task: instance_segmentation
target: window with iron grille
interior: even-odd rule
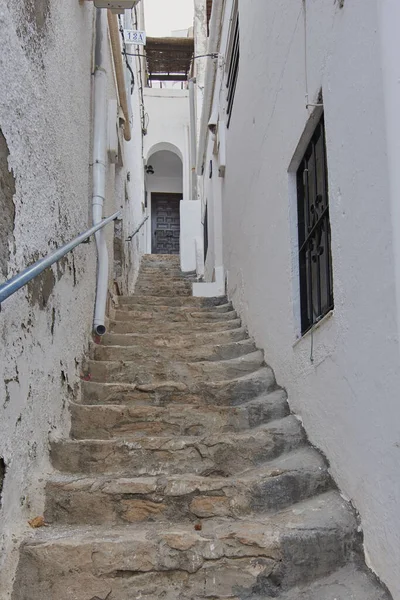
[[[204,217],[203,230],[203,238],[204,258],[204,262],[206,261],[208,249],[208,205],[206,205]]]
[[[239,15],[237,11],[232,22],[232,29],[227,64],[227,76],[226,80],[227,94],[227,105],[226,110],[228,118],[227,121],[228,128],[231,116],[235,93],[239,68]]]
[[[298,231],[299,253],[301,319],[301,329],[303,334],[308,330],[333,308],[334,304],[333,293],[331,249],[331,234],[329,216],[329,204],[327,178],[327,164],[324,121],[322,117],[308,146],[297,173],[298,217]]]

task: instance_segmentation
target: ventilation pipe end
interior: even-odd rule
[[[94,326],[94,331],[96,335],[103,336],[106,332],[106,328],[104,324],[98,324]]]

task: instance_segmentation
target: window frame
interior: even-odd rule
[[[230,29],[228,37],[229,42],[228,43],[226,55],[225,74],[226,96],[227,129],[229,125],[232,114],[239,70],[240,58],[240,29],[238,5],[237,0],[235,1],[232,13]]]
[[[328,174],[324,115],[322,114],[301,159],[299,166],[296,172],[297,193],[298,243],[298,253],[300,296],[301,334],[305,334],[334,308],[332,259],[331,250],[331,232],[329,212]]]

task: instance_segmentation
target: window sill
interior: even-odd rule
[[[312,334],[322,325],[334,315],[334,309],[331,309],[331,310],[308,330],[297,339],[295,341],[292,346],[294,348],[302,341]]]

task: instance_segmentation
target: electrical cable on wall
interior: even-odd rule
[[[139,59],[139,74],[140,82],[139,86],[141,97],[141,116],[142,132],[143,134],[147,133],[145,122],[145,114],[144,94],[143,90],[144,86],[143,82],[142,63]],[[133,10],[135,18],[135,29],[139,28],[138,27],[138,17],[136,5]],[[143,151],[143,135],[142,137],[142,153]],[[146,58],[146,55],[141,55],[145,58]],[[139,53],[138,54],[139,57]]]
[[[122,16],[118,15],[119,26],[119,30],[121,34],[122,40],[122,47],[123,45],[122,54],[124,55],[126,66],[128,69],[130,73],[131,77],[131,96],[134,88],[135,80],[134,74],[128,59],[127,56],[126,45],[123,26],[122,27],[121,17]]]

